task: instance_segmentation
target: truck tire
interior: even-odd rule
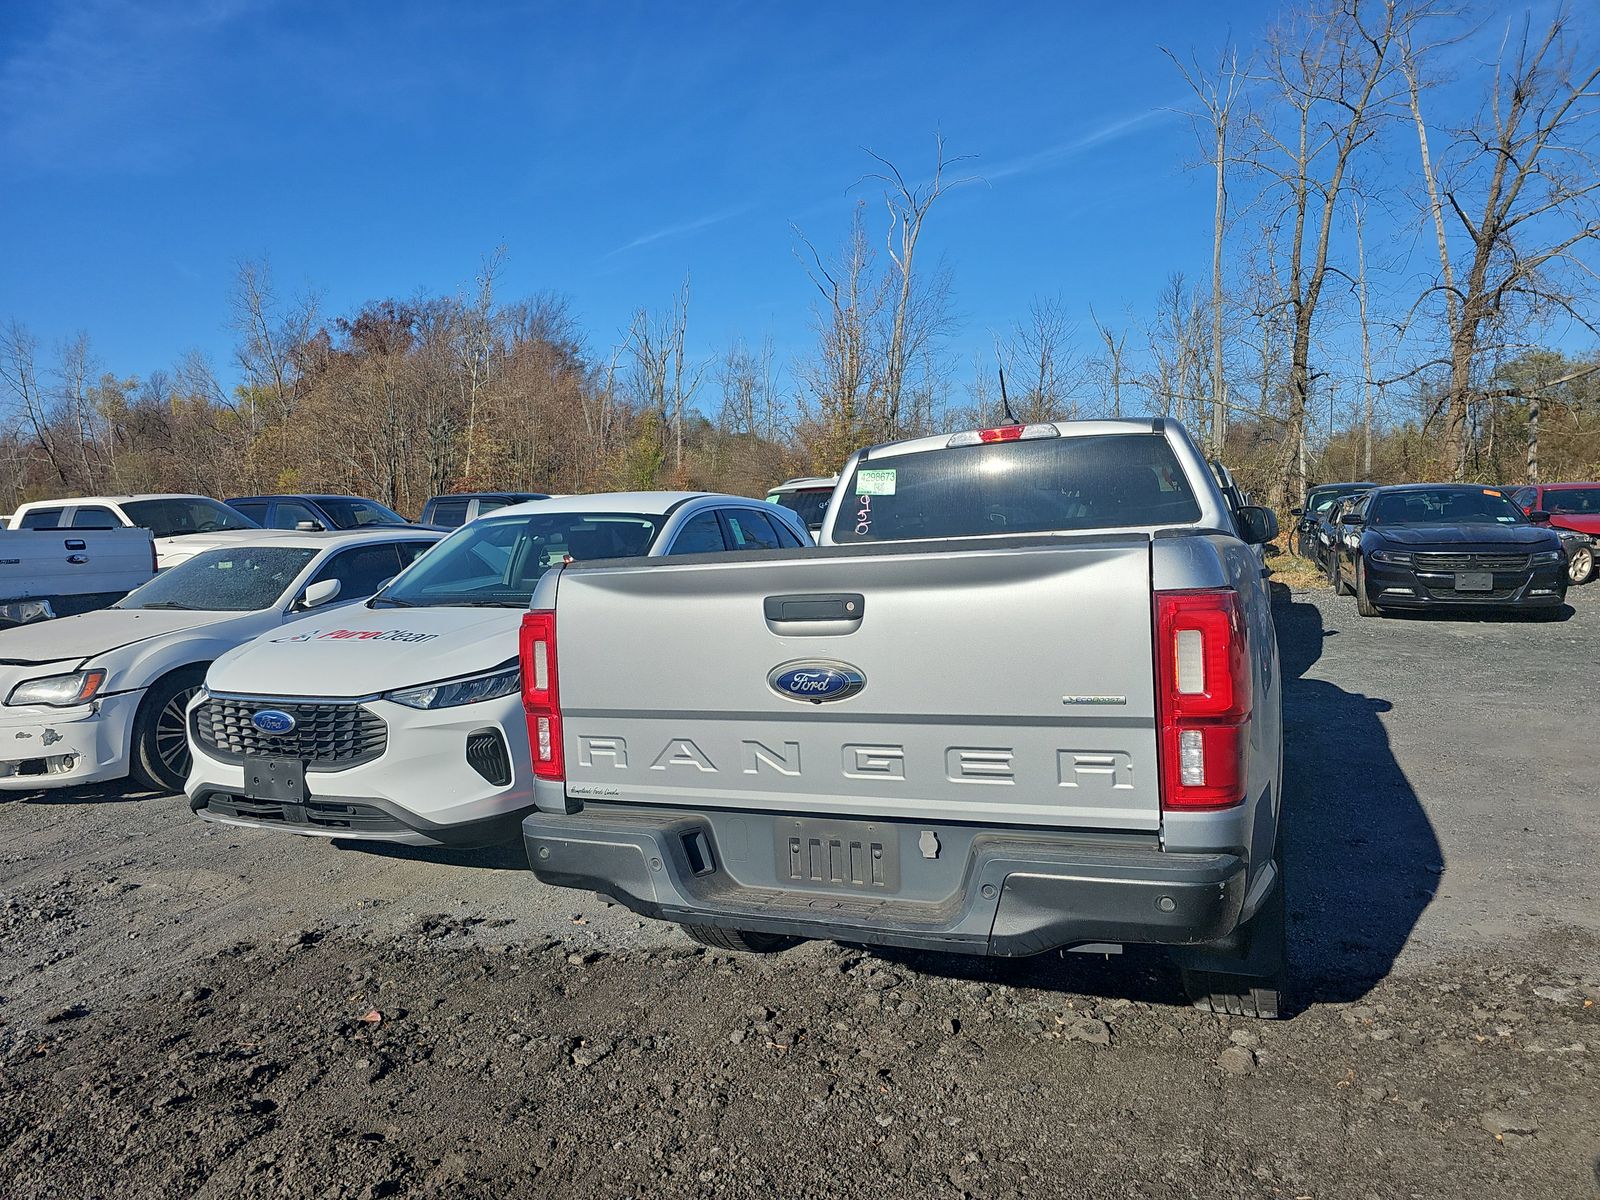
[[[1203,965],[1179,967],[1184,992],[1196,1008],[1213,1013],[1273,1020],[1287,1015],[1288,971],[1286,924],[1287,906],[1283,826],[1280,822],[1273,860],[1278,870],[1278,882],[1272,894],[1240,933],[1244,949],[1234,951],[1241,970],[1218,969],[1226,962],[1217,955],[1203,955]]]
[[[1356,561],[1356,604],[1358,615],[1365,617],[1375,617],[1383,615],[1381,609],[1370,601],[1368,594],[1365,569],[1359,556]]]
[[[685,924],[680,927],[693,940],[709,947],[723,950],[753,953],[778,953],[792,948],[806,939],[800,937]]]
[[[197,666],[177,670],[159,679],[148,690],[135,718],[132,751],[132,770],[137,779],[154,789],[170,793],[182,792],[191,762],[187,741],[185,710],[194,693],[203,684],[205,667]]]

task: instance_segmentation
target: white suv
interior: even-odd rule
[[[757,500],[704,493],[646,492],[552,498],[502,509],[460,528],[363,606],[264,636],[215,662],[189,717],[193,768],[186,788],[194,812],[211,821],[317,836],[434,845],[488,844],[517,837],[520,819],[534,805],[529,740],[520,689],[518,631],[535,585],[547,569],[567,561],[714,554],[811,546],[807,532],[793,512]]]

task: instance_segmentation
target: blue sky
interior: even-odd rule
[[[0,8],[0,319],[19,318],[49,345],[82,328],[109,369],[143,375],[197,346],[228,372],[227,292],[240,259],[268,257],[281,293],[315,288],[332,314],[373,298],[465,289],[485,254],[505,245],[504,295],[551,289],[569,296],[597,354],[619,339],[633,308],[663,306],[687,272],[693,276],[691,337],[701,354],[770,334],[782,357],[806,347],[811,289],[794,255],[793,221],[825,249],[838,243],[849,216],[869,147],[917,173],[930,161],[935,128],[985,181],[950,194],[933,215],[924,248],[948,258],[968,353],[1025,311],[1033,295],[1059,295],[1085,330],[1089,305],[1118,320],[1145,312],[1172,270],[1208,278],[1211,191],[1180,107],[1186,90],[1159,45],[1210,59],[1229,33],[1252,42],[1277,5],[1158,2],[1131,4],[314,3],[309,0],[92,0],[74,5],[8,0]]]

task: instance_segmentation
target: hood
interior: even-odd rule
[[[23,663],[32,664],[82,661],[135,642],[162,635],[197,629],[237,618],[241,613],[170,610],[128,610],[106,609],[31,624],[0,632],[0,663]]]
[[[1408,526],[1372,526],[1367,528],[1374,537],[1393,545],[1415,548],[1447,548],[1502,549],[1513,548],[1521,552],[1555,547],[1559,539],[1550,530],[1531,525],[1494,525],[1483,523],[1456,524],[1431,524]]]
[[[1600,537],[1600,514],[1578,514],[1552,513],[1550,526],[1572,530]]]
[[[268,536],[282,536],[285,531],[270,529],[244,529],[179,535],[171,537],[154,539],[161,568],[166,569],[204,551],[252,542]]]
[[[287,697],[361,697],[485,671],[517,657],[519,629],[524,609],[516,608],[370,608],[353,606],[320,614],[314,614],[257,638],[214,664],[206,681],[212,690],[238,694]]]

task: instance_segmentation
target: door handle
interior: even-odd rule
[[[793,636],[828,636],[853,633],[859,628],[864,614],[864,595],[857,593],[810,593],[767,596],[763,601],[763,613],[769,630],[778,634]]]

